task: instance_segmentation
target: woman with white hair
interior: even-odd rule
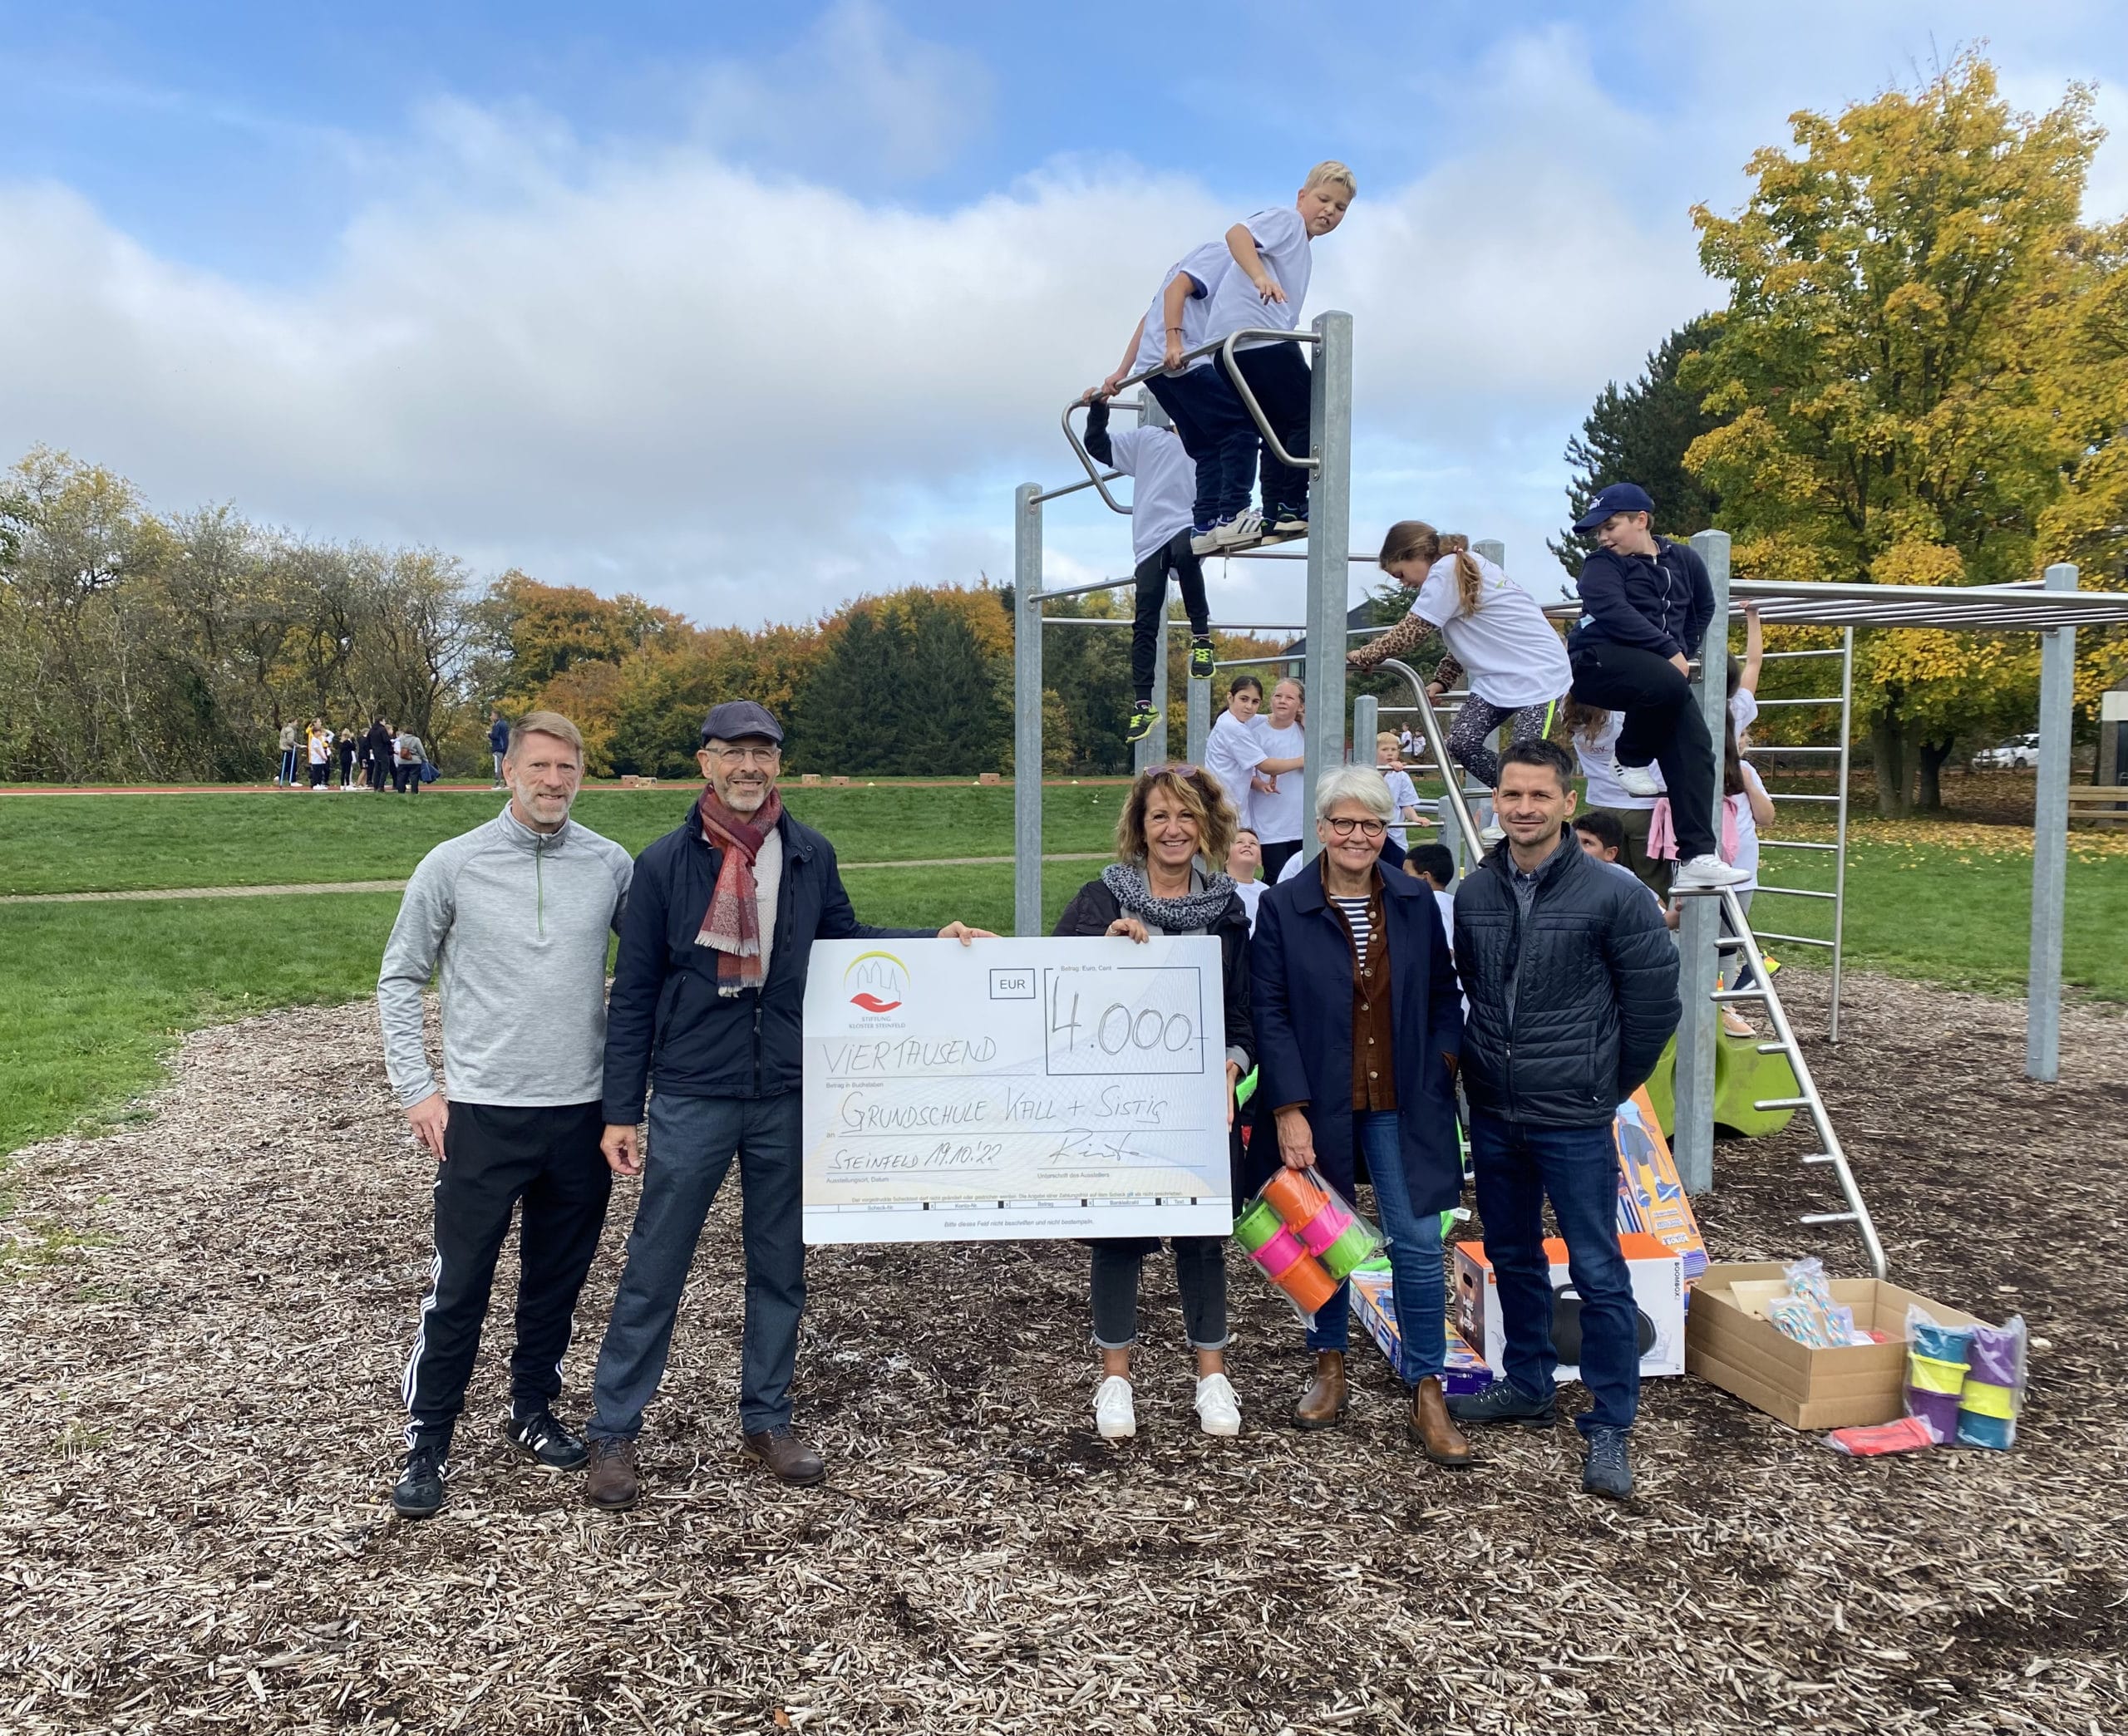
[[[1250,949],[1260,1112],[1250,1151],[1259,1185],[1276,1165],[1316,1170],[1349,1198],[1355,1185],[1356,1153],[1364,1153],[1392,1270],[1404,1378],[1413,1390],[1408,1430],[1431,1461],[1451,1467],[1467,1464],[1470,1449],[1448,1414],[1441,1387],[1446,1325],[1439,1215],[1459,1198],[1461,1177],[1455,1127],[1454,1076],[1462,1032],[1458,982],[1431,893],[1422,880],[1382,869],[1380,860],[1393,812],[1385,781],[1371,766],[1342,766],[1319,780],[1314,809],[1321,853],[1300,873],[1263,894]],[[1292,1419],[1303,1429],[1334,1426],[1347,1408],[1347,1296],[1342,1283],[1307,1331],[1316,1371]]]

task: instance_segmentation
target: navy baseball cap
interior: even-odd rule
[[[1602,489],[1590,503],[1588,509],[1573,525],[1576,533],[1584,534],[1591,532],[1615,514],[1631,512],[1654,513],[1654,504],[1645,490],[1634,483],[1615,483]]]
[[[780,745],[784,739],[783,731],[771,713],[759,703],[749,699],[722,702],[709,711],[702,727],[702,740],[705,745],[712,739],[734,741],[750,737],[764,738]]]

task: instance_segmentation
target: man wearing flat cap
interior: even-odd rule
[[[624,1269],[595,1370],[587,1499],[600,1508],[626,1509],[638,1497],[635,1440],[664,1371],[679,1304],[707,1212],[736,1156],[741,1178],[746,1288],[739,1412],[745,1448],[786,1483],[816,1483],[826,1474],[823,1459],[792,1432],[790,1392],[805,1291],[801,1231],[801,1033],[808,953],[815,938],[976,937],[988,933],[955,922],[937,930],[874,927],[856,920],[828,839],[785,813],[776,787],[783,730],[763,706],[742,699],[717,705],[703,724],[698,760],[707,784],[681,826],[649,845],[638,859],[610,996],[603,1078],[603,1152],[616,1174],[643,1178]],[[638,1142],[649,1091],[648,1149]]]

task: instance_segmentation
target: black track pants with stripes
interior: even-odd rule
[[[549,1107],[496,1106],[452,1102],[435,1189],[435,1261],[403,1389],[409,1415],[406,1443],[447,1443],[461,1409],[476,1356],[500,1252],[520,1202],[520,1273],[510,1374],[512,1409],[521,1416],[549,1405],[561,1390],[560,1366],[570,1340],[574,1310],[603,1229],[612,1175],[598,1146],[603,1124],[599,1104]]]

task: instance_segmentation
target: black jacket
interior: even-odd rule
[[[1464,1030],[1463,1080],[1472,1110],[1543,1128],[1608,1125],[1618,1105],[1650,1075],[1680,1019],[1677,956],[1657,901],[1629,872],[1586,856],[1569,831],[1559,848],[1539,868],[1530,919],[1524,921],[1510,878],[1510,846],[1503,841],[1460,886],[1455,898],[1455,957],[1469,1008]]]
[[[1712,587],[1702,560],[1689,546],[1658,538],[1657,556],[1623,556],[1600,548],[1587,558],[1579,576],[1579,590],[1583,612],[1569,638],[1569,652],[1585,640],[1601,640],[1648,651],[1664,657],[1696,655],[1714,612]]]
[[[1247,1057],[1241,1064],[1244,1078],[1256,1066],[1257,1053],[1251,1011],[1249,932],[1246,909],[1237,893],[1209,927],[1209,933],[1220,942],[1225,1040],[1229,1051],[1241,1050]],[[1097,878],[1084,885],[1062,912],[1052,933],[1060,937],[1100,937],[1122,913],[1119,900],[1104,882]],[[1242,1198],[1244,1150],[1239,1119],[1229,1134],[1229,1183],[1237,1211]],[[1159,1247],[1157,1237],[1103,1237],[1145,1254]]]
[[[658,1090],[685,1096],[763,1098],[797,1089],[801,1079],[803,1005],[810,943],[815,938],[924,938],[937,930],[874,927],[857,922],[827,838],[786,814],[780,824],[785,855],[766,983],[727,999],[717,991],[717,952],[695,944],[721,866],[722,851],[706,840],[692,806],[682,824],[648,846],[638,858],[618,942],[603,1060],[603,1114],[608,1124],[634,1125],[643,1119],[647,1082]]]

